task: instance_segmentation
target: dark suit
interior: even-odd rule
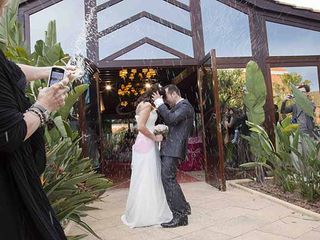
[[[190,103],[184,99],[179,102],[170,110],[165,104],[163,104],[157,108],[165,124],[170,128],[166,139],[162,142],[160,156],[161,154],[161,172],[162,180],[168,204],[174,216],[186,215],[187,209],[187,203],[183,193],[179,185],[176,180],[177,167],[179,162],[185,160],[187,149],[187,142],[193,128],[194,116],[194,110]]]

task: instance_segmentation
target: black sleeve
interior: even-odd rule
[[[3,72],[2,68],[0,68],[0,152],[12,152],[16,150],[23,142],[27,133],[27,128],[26,123],[24,119],[23,113],[20,112],[19,109],[12,85],[11,85]]]
[[[179,106],[175,111],[171,112],[165,104],[162,104],[158,109],[161,116],[165,124],[169,126],[176,125],[183,120],[187,119],[193,116],[192,110],[188,104],[184,103],[183,103],[179,105]]]

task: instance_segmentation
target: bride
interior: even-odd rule
[[[161,161],[158,147],[158,142],[162,142],[162,135],[154,135],[153,132],[158,115],[151,101],[152,93],[159,91],[159,86],[154,86],[141,96],[137,101],[136,116],[137,125],[139,133],[132,148],[132,161],[131,165],[132,171],[130,185],[125,214],[121,216],[122,222],[132,228],[155,225],[172,220],[172,214],[167,203],[167,202],[161,179]]]

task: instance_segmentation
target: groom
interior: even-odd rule
[[[161,175],[165,193],[168,204],[173,214],[173,219],[167,223],[162,223],[161,226],[165,228],[171,228],[180,226],[184,226],[188,224],[188,215],[191,214],[191,209],[189,204],[186,200],[184,195],[176,179],[177,169],[178,163],[186,159],[187,142],[193,128],[194,116],[194,110],[191,104],[186,100],[181,97],[180,91],[176,85],[171,84],[165,87],[165,94],[163,97],[157,92],[153,94],[153,100],[165,124],[169,127],[169,131],[167,137],[162,143],[160,155],[161,155]],[[164,103],[164,100],[170,106],[170,110]]]

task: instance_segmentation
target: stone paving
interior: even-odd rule
[[[107,240],[204,240],[290,240],[320,240],[320,221],[316,220],[258,196],[236,188],[228,187],[227,192],[221,192],[203,182],[194,182],[181,184],[187,199],[190,203],[192,208],[192,214],[189,218],[189,225],[172,229],[164,229],[159,226],[131,229],[121,223],[120,217],[125,208],[128,189],[112,189],[107,191],[103,198],[103,202],[96,203],[92,206],[102,209],[89,212],[89,216],[85,220],[96,232],[102,239]],[[68,235],[80,234],[84,232],[75,225],[68,231]],[[89,236],[83,239],[89,240],[97,238]]]

